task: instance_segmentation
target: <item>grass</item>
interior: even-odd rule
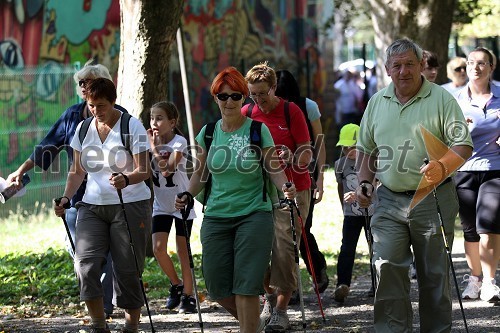
[[[70,257],[66,250],[65,237],[66,233],[62,220],[54,215],[51,209],[42,205],[34,205],[31,210],[18,208],[16,212],[0,222],[0,232],[3,236],[3,243],[0,249],[0,313],[14,313],[20,316],[29,316],[42,312],[81,312],[83,308],[78,298],[78,288]],[[325,175],[325,194],[322,201],[315,206],[312,232],[316,236],[319,246],[326,258],[331,286],[335,283],[336,262],[341,243],[343,215],[337,193],[337,186],[333,170],[328,170]],[[148,296],[154,299],[165,299],[168,292],[169,282],[159,267],[154,258],[147,258],[143,279],[148,286]],[[194,221],[191,243],[199,292],[205,292],[206,288],[201,275],[201,246],[199,238],[199,231],[201,224],[201,217]],[[369,271],[368,248],[364,237],[360,237],[357,256],[353,275],[365,274]],[[179,273],[179,264],[175,251],[175,244],[172,236],[168,248]],[[304,282],[310,279],[304,265],[301,261],[301,274]],[[304,283],[304,288],[312,292],[311,283]]]

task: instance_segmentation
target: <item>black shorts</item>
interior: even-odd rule
[[[454,178],[459,200],[459,213],[464,234],[464,239],[469,242],[478,242],[480,238],[478,234],[500,234],[500,170],[494,170],[490,171],[470,171],[458,172]]]
[[[163,232],[170,233],[171,228],[174,220],[175,219],[176,236],[186,236],[184,229],[183,223],[182,219],[177,218],[171,215],[157,215],[153,216],[152,223],[152,232],[153,234],[157,232]],[[187,228],[190,236],[193,224],[193,219],[186,221]]]

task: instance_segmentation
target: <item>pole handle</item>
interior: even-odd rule
[[[189,216],[189,212],[190,212],[194,205],[194,201],[193,197],[190,192],[186,191],[184,192],[178,193],[177,196],[180,200],[185,194],[188,198],[187,202],[184,208],[180,210],[181,212],[181,214],[184,220],[187,220]]]

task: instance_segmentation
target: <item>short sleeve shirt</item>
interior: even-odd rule
[[[263,201],[263,183],[261,166],[256,152],[250,148],[250,127],[253,120],[246,118],[244,123],[238,130],[231,132],[223,132],[220,126],[221,120],[216,123],[211,146],[207,156],[207,167],[212,176],[212,183],[205,210],[205,215],[213,217],[230,217],[247,215],[256,211],[272,211],[271,200]],[[268,128],[263,124],[261,128],[261,148],[273,147],[274,143]],[[197,143],[206,150],[204,139],[206,127],[205,125],[196,138]]]
[[[81,164],[88,174],[86,190],[84,195],[82,201],[86,203],[98,205],[104,205],[119,204],[120,202],[116,189],[110,185],[109,180],[110,176],[114,173],[122,172],[126,174],[131,172],[135,169],[133,158],[123,145],[121,137],[120,128],[121,118],[117,121],[109,133],[104,142],[101,142],[96,127],[95,118],[91,123],[82,144],[80,144],[79,133],[83,122],[78,125],[74,136],[71,142],[71,147],[80,152]],[[129,121],[129,127],[131,138],[130,148],[133,155],[149,150],[149,143],[145,128],[139,120],[133,117]],[[150,199],[151,195],[149,188],[143,181],[138,183],[130,185],[122,189],[123,201],[126,203]]]
[[[175,200],[178,193],[182,193],[188,189],[189,181],[186,171],[187,142],[185,138],[176,134],[172,140],[166,144],[158,148],[158,152],[163,158],[168,159],[172,153],[181,153],[183,156],[177,166],[175,172],[167,177],[162,175],[155,159],[152,163],[152,175],[154,195],[155,195],[153,205],[153,216],[160,215],[172,215],[178,218],[182,218],[181,214],[175,207]],[[194,219],[196,215],[193,209],[187,219]]]
[[[344,194],[352,191],[354,192],[358,186],[358,181],[356,173],[355,164],[355,160],[348,159],[346,156],[342,156],[339,160],[336,161],[334,166],[337,183],[342,185],[343,191]],[[360,207],[358,202],[348,203],[343,200],[343,210],[344,216],[365,216],[365,209]],[[375,208],[375,204],[373,200],[368,209],[368,215],[372,216]]]
[[[363,153],[377,157],[377,178],[390,190],[398,192],[417,189],[422,177],[419,171],[424,159],[429,157],[428,150],[436,148],[424,143],[423,131],[430,132],[437,141],[449,147],[460,145],[472,146],[472,141],[462,112],[457,102],[450,93],[441,87],[423,79],[422,86],[417,94],[403,106],[395,95],[393,83],[375,94],[370,100],[361,122],[361,127],[357,145],[357,149]]]
[[[316,120],[320,118],[322,116],[321,115],[318,104],[314,101],[308,98],[305,99],[306,103],[306,109],[309,121],[311,122]]]
[[[290,123],[291,130],[288,127],[284,112],[284,100],[280,98],[280,102],[274,110],[266,114],[261,111],[256,105],[253,106],[252,113],[252,119],[262,122],[268,127],[278,151],[282,145],[286,146],[294,153],[297,148],[297,144],[309,143],[310,139],[308,127],[303,113],[298,106],[293,103],[289,103]],[[312,186],[308,169],[300,170],[294,167],[290,169],[293,180],[297,191],[307,190]],[[249,105],[245,105],[242,109],[242,114],[245,116]]]
[[[491,98],[484,106],[480,105],[470,97],[468,85],[458,93],[457,99],[462,110],[469,128],[474,146],[472,155],[464,165],[458,170],[463,171],[481,171],[500,170],[500,147],[499,143],[500,137],[500,87],[491,83]]]

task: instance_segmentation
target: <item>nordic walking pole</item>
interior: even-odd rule
[[[315,272],[314,265],[312,264],[312,260],[309,248],[307,237],[305,234],[305,229],[302,218],[300,214],[300,212],[295,202],[293,200],[292,202],[293,206],[295,206],[297,213],[299,222],[300,222],[302,233],[302,240],[304,243],[307,255],[308,260],[310,264],[311,275],[312,275],[314,286],[315,292],[317,297],[321,315],[324,323],[326,320],[323,309],[321,298],[318,287],[317,280]]]
[[[370,223],[369,217],[368,208],[364,208],[365,224],[365,235],[368,243],[369,249],[370,268],[372,287],[372,288],[375,293],[376,287],[375,289],[376,282],[375,278],[375,274],[372,261],[373,259],[373,254],[372,239]],[[361,183],[362,192],[366,197],[367,195],[367,190],[366,185],[364,182],[362,185]]]
[[[454,281],[460,307],[464,323],[465,330],[467,333],[469,332],[462,301],[460,296],[460,292],[453,263],[450,248],[447,240],[446,235],[445,229],[441,213],[435,185],[431,185],[433,186],[433,196],[435,200],[440,227],[444,243],[445,248],[447,253],[451,269]],[[429,161],[427,158],[424,158],[424,163],[428,165]]]
[[[294,248],[294,253],[296,265],[299,293],[300,305],[302,317],[302,324],[304,332],[306,332],[306,323],[304,305],[302,285],[301,277],[300,272],[299,258],[296,233],[294,217],[293,212],[294,201],[289,199],[284,199],[284,202],[289,206],[290,210],[290,221],[292,233],[292,237]],[[287,181],[286,186],[291,188],[291,183]]]
[[[188,202],[185,208],[181,210],[184,231],[186,236],[186,242],[189,261],[193,282],[193,284],[198,313],[200,330],[201,330],[201,333],[204,333],[202,317],[201,313],[200,302],[197,289],[197,284],[195,274],[193,259],[190,243],[190,235],[187,224],[187,220],[190,212],[193,207],[194,201],[192,195],[188,192],[178,193],[177,197],[180,199],[185,195],[188,197]]]
[[[324,314],[322,300],[319,291],[315,270],[312,259],[309,247],[308,240],[306,235],[305,228],[302,217],[301,218],[300,212],[294,200],[289,201],[296,209],[299,221],[301,226],[302,236],[302,240],[304,243],[308,260],[314,287],[315,292],[317,297],[321,315],[324,323],[326,319]],[[293,176],[289,169],[284,169],[288,179],[292,179],[293,181]],[[291,208],[292,212],[294,210]]]
[[[136,268],[140,284],[144,299],[151,327],[151,332],[155,333],[155,330],[153,324],[151,315],[147,298],[142,278],[142,275],[140,271],[137,258],[133,241],[127,217],[123,199],[121,189],[117,189],[117,193],[119,197],[120,202],[126,224],[129,237],[130,246],[134,257],[135,263]],[[118,175],[118,173],[114,173],[113,176]]]
[[[75,246],[70,232],[69,227],[66,220],[65,215],[62,215],[61,218],[63,221],[67,234],[67,235],[73,251],[73,255],[75,252]],[[68,198],[66,198],[68,201],[67,203],[63,205],[63,208],[67,209],[71,208],[71,205]],[[55,204],[58,205],[59,205],[63,197],[59,197],[61,198],[54,199]]]

